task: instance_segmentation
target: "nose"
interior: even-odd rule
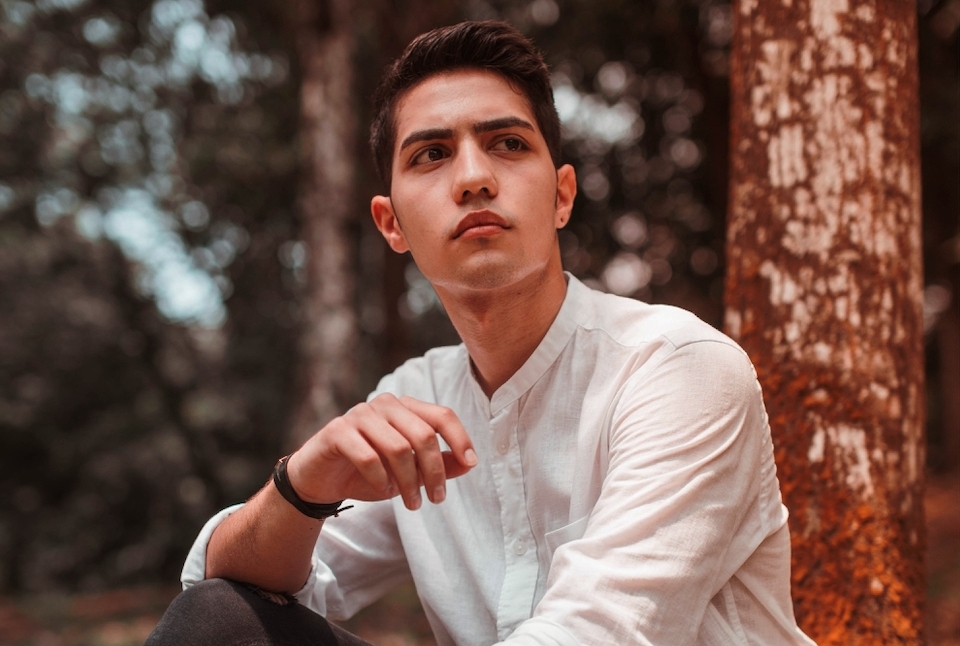
[[[454,161],[453,198],[458,203],[463,203],[482,195],[488,198],[492,198],[496,196],[498,190],[495,173],[492,167],[492,161],[484,149],[477,142],[469,141],[463,143],[458,150]]]

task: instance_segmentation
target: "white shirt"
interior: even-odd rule
[[[569,276],[566,299],[547,334],[527,363],[488,399],[474,378],[465,346],[439,348],[408,362],[382,380],[376,391],[410,396],[453,408],[472,438],[480,463],[467,474],[447,483],[447,501],[411,512],[399,500],[362,504],[325,523],[317,543],[310,578],[296,596],[306,606],[332,619],[347,618],[411,575],[439,645],[486,646],[503,641],[511,646],[633,644],[722,646],[813,644],[795,624],[789,588],[790,548],[785,509],[781,502],[769,429],[758,382],[750,360],[734,342],[687,312],[599,293]],[[206,546],[215,526],[236,507],[219,512],[201,531],[181,574],[184,587],[203,579]]]

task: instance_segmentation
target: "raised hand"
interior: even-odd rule
[[[287,468],[291,483],[300,497],[310,502],[328,503],[350,498],[358,500],[382,500],[400,494],[407,509],[416,510],[422,505],[421,485],[425,488],[428,498],[435,503],[443,502],[446,494],[445,480],[465,474],[478,462],[467,432],[451,409],[406,397],[399,398],[384,393],[369,402],[359,404],[321,429],[290,458]],[[438,435],[447,443],[451,450],[441,452]]]

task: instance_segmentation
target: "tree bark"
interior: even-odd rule
[[[302,75],[301,98],[301,156],[304,176],[299,203],[302,219],[301,234],[307,248],[307,270],[301,353],[301,399],[294,416],[291,443],[297,447],[323,425],[355,402],[357,386],[357,350],[358,340],[355,288],[357,234],[354,180],[356,161],[356,109],[354,97],[352,4],[347,0],[298,0],[293,9],[293,27]]]
[[[800,626],[821,645],[922,644],[924,441],[921,224],[915,3],[896,0],[738,0],[734,8],[737,23],[732,58],[731,188],[727,247],[726,326],[755,362],[767,401],[783,495],[788,506],[793,544],[793,593]]]

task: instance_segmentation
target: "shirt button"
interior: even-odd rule
[[[514,542],[514,551],[518,556],[523,555],[526,551],[526,546],[522,540],[519,539]]]
[[[509,449],[509,445],[506,440],[502,440],[502,441],[498,443],[497,448],[498,452],[502,455],[506,455]]]

